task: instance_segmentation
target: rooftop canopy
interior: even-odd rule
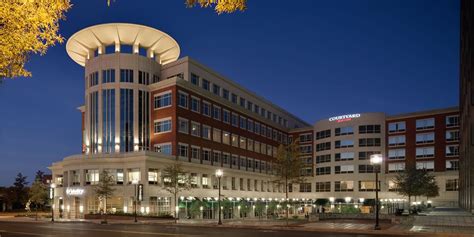
[[[115,52],[121,52],[121,45],[127,45],[133,47],[133,53],[139,53],[139,49],[145,49],[147,57],[154,58],[163,65],[174,61],[178,59],[180,52],[180,48],[177,42],[167,34],[163,32],[153,28],[141,25],[124,23],[110,23],[92,26],[81,30],[70,37],[67,42],[66,49],[69,56],[78,64],[85,66],[86,60],[92,58],[96,54],[104,54],[107,47],[113,46]]]

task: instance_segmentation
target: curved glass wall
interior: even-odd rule
[[[98,119],[99,111],[99,103],[98,98],[99,100],[98,92],[96,91],[90,93],[89,100],[90,106],[89,104],[90,114],[90,130],[89,128],[90,134],[90,152],[95,153],[99,152],[98,151],[98,131],[99,117]]]
[[[115,150],[115,93],[115,89],[103,89],[102,92],[102,147],[102,153],[113,153]]]
[[[120,89],[120,152],[130,152],[134,150],[133,144],[134,142],[133,136],[134,132],[133,125],[134,125],[133,114],[134,116],[133,110],[134,106],[133,99],[133,89]]]
[[[149,150],[149,132],[150,128],[149,123],[150,113],[149,115],[150,107],[150,101],[149,92],[144,91],[139,89],[138,94],[138,130],[138,150]]]

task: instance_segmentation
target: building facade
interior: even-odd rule
[[[474,124],[474,87],[473,83],[474,79],[474,31],[474,5],[472,1],[468,0],[461,0],[461,11],[460,60],[460,115],[461,131],[460,158],[460,191],[459,202],[461,207],[472,212],[474,211]]]
[[[234,205],[226,218],[239,217],[245,215],[256,216],[256,212],[241,212],[242,201],[256,209],[255,203],[281,202],[285,196],[283,187],[275,184],[272,169],[278,146],[297,140],[304,166],[300,173],[306,178],[305,183],[290,186],[290,198],[312,207],[317,199],[327,199],[333,202],[358,203],[375,197],[374,167],[369,162],[370,154],[384,154],[388,159],[381,171],[381,198],[395,202],[402,202],[403,198],[390,191],[389,181],[394,165],[397,171],[416,162],[417,167],[429,169],[434,164],[433,170],[442,183],[456,176],[457,165],[453,156],[444,155],[449,146],[457,144],[455,140],[443,140],[454,127],[442,126],[444,119],[457,114],[456,108],[410,116],[388,116],[383,113],[367,113],[338,116],[323,120],[311,125],[261,97],[188,57],[179,58],[180,49],[175,40],[165,33],[145,26],[130,24],[103,24],[80,30],[69,39],[66,46],[69,57],[85,68],[85,104],[79,108],[82,116],[82,153],[68,157],[51,165],[55,187],[54,204],[61,218],[83,218],[86,213],[98,213],[105,204],[110,211],[128,213],[134,211],[137,185],[143,190],[143,199],[136,205],[139,213],[153,215],[173,212],[176,207],[181,215],[188,216],[188,205],[197,200],[209,203],[201,209],[200,218],[214,218],[216,212],[215,203],[218,197],[216,168],[225,171],[222,180],[223,198]],[[192,181],[192,189],[181,192],[178,204],[164,188],[167,181],[163,176],[163,168],[176,162],[180,162]],[[410,127],[426,116],[436,116],[436,128],[429,130],[423,130],[423,134],[434,132],[435,157],[423,157],[423,166],[418,165],[418,146],[413,137],[418,137],[418,132]],[[114,177],[114,195],[106,203],[96,197],[94,190],[103,169]],[[402,122],[406,122],[406,151],[402,152],[402,144],[392,147],[393,135],[401,136],[402,132],[392,135],[392,124]],[[431,201],[447,203],[457,199],[457,191],[452,190]],[[423,146],[428,145],[431,135],[424,135]]]

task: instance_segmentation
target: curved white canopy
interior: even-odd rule
[[[77,32],[69,38],[66,45],[66,49],[69,56],[77,63],[84,66],[91,52],[92,52],[98,48],[113,45],[138,45],[149,50],[155,55],[159,55],[161,63],[164,64],[177,60],[180,53],[180,48],[177,42],[169,35],[159,30],[147,26],[125,23],[110,23],[92,26],[81,30]]]

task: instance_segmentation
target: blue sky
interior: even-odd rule
[[[268,1],[248,0],[248,10],[243,13],[217,16],[211,9],[185,8],[183,0],[154,1],[150,0],[117,0],[108,8],[105,0],[82,0],[73,2],[74,6],[67,14],[67,20],[61,23],[61,33],[66,39],[80,29],[95,24],[115,22],[125,22],[143,24],[162,30],[176,39],[181,48],[181,56],[189,56],[293,113],[311,124],[320,119],[346,113],[379,111],[393,114],[458,105],[459,57],[459,1],[449,0],[302,0],[289,5],[289,1]],[[48,165],[68,155],[79,153],[81,149],[81,119],[77,107],[83,104],[84,97],[83,68],[72,61],[66,54],[64,43],[51,48],[45,56],[33,56],[26,67],[34,74],[32,78],[8,80],[0,86],[0,160],[0,185],[10,185],[18,171],[31,177],[37,169],[47,170]]]

